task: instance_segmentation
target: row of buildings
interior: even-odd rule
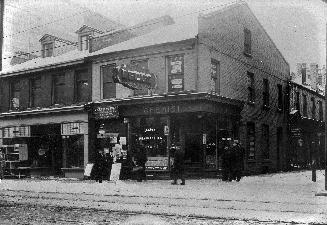
[[[139,139],[146,141],[148,158],[147,169],[155,173],[169,171],[169,145],[178,141],[185,152],[186,169],[204,174],[217,174],[221,166],[220,159],[225,138],[239,139],[246,150],[245,171],[252,173],[270,172],[288,169],[292,166],[307,166],[315,153],[319,153],[323,142],[324,100],[323,95],[290,81],[290,66],[245,2],[228,5],[209,13],[175,19],[165,16],[131,27],[122,27],[114,30],[87,24],[77,29],[75,42],[45,33],[40,40],[41,58],[26,57],[17,64],[1,72],[0,77],[0,144],[3,150],[9,152],[9,148],[13,148],[12,154],[19,152],[20,159],[7,160],[9,168],[28,168],[41,175],[60,175],[81,177],[87,163],[94,162],[96,150],[121,147],[128,156],[133,156]],[[125,83],[118,79],[114,69],[122,65],[121,69]],[[156,81],[148,83],[146,77]],[[318,151],[311,151],[313,144]]]

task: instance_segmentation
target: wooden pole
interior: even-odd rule
[[[326,69],[325,86],[325,190],[327,190],[327,106],[326,102],[327,98],[327,69]],[[327,22],[326,24],[326,68],[327,66]]]

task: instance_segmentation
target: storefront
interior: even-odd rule
[[[88,139],[87,136],[87,114],[81,111],[85,108],[81,106],[64,112],[50,109],[47,111],[43,110],[26,112],[19,112],[3,113],[1,116],[2,126],[0,129],[0,146],[3,152],[6,156],[6,166],[8,175],[17,176],[25,175],[36,176],[70,176],[82,178],[84,167],[88,161],[87,154]]]
[[[129,98],[112,101],[95,102],[87,106],[90,116],[89,126],[90,158],[93,158],[91,151],[95,152],[97,148],[111,148],[118,143],[127,154],[126,158],[133,158],[135,155],[135,148],[140,140],[144,141],[146,146],[148,159],[146,166],[148,174],[154,174],[160,172],[169,172],[170,164],[170,160],[169,149],[172,143],[176,143],[180,144],[185,153],[185,158],[186,170],[201,173],[208,171],[217,171],[219,168],[219,160],[223,143],[223,136],[238,137],[240,114],[243,105],[241,101],[231,99],[206,93],[180,93],[182,94],[158,95]],[[118,139],[112,139],[115,135]]]

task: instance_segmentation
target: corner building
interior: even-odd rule
[[[185,153],[186,169],[188,173],[216,175],[219,170],[224,139],[229,138],[239,139],[246,150],[245,171],[252,173],[270,172],[287,168],[288,132],[287,126],[288,114],[288,94],[287,81],[289,77],[289,65],[251,11],[245,2],[229,5],[214,12],[202,15],[196,18],[178,18],[174,24],[165,26],[146,34],[92,53],[88,59],[92,64],[92,103],[86,106],[89,113],[89,149],[91,161],[97,148],[109,148],[120,142],[129,156],[133,157],[137,140],[146,140],[149,160],[147,166],[149,174],[169,170],[169,145],[174,142],[179,142]],[[132,65],[136,67],[146,69],[157,77],[157,86],[151,90],[131,90],[118,83],[114,83],[112,76],[112,68],[123,64]]]

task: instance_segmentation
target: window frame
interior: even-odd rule
[[[185,91],[185,81],[184,83],[185,77],[185,54],[173,54],[175,55],[170,55],[166,56],[167,74],[167,88],[168,92],[174,93],[179,92]],[[171,63],[173,58],[177,58],[180,57],[181,59],[181,65],[180,72],[178,72],[172,73],[172,63]],[[178,88],[174,89],[172,86],[171,80],[174,80],[172,79],[176,80],[180,79],[183,81],[181,82],[182,88]],[[177,60],[176,60],[174,61],[179,61]]]
[[[211,58],[210,69],[210,79],[213,80],[215,86],[214,90],[219,96],[220,92],[220,61],[219,61],[215,59]],[[216,67],[216,70],[213,70],[213,65],[217,66]]]
[[[80,38],[80,45],[81,47],[80,46],[81,51],[85,51],[89,50],[89,41],[90,35],[88,34],[84,34],[86,35],[81,35]],[[84,41],[83,39],[84,37],[85,39]],[[83,42],[85,41],[85,44]],[[84,47],[85,46],[85,49]]]
[[[278,98],[277,107],[279,111],[283,111],[283,88],[282,84],[277,84],[278,96]]]
[[[255,94],[255,82],[254,73],[247,71],[248,87],[248,103],[253,104],[255,104],[256,95]]]
[[[263,159],[268,160],[270,159],[270,137],[269,139],[270,132],[269,128],[270,129],[268,124],[263,124],[261,125],[261,129],[262,135],[261,133],[262,143],[262,155]],[[266,137],[265,135],[266,133]]]
[[[109,63],[111,64],[106,64],[101,66],[100,68],[101,84],[101,99],[107,99],[109,98],[105,98],[105,84],[111,84],[116,85],[112,77],[111,75],[111,79],[112,80],[108,81],[108,78],[106,82],[105,81],[104,72],[104,68],[109,67],[109,68],[113,68],[117,66],[117,64],[115,63]],[[109,97],[112,98],[116,97],[116,95],[113,97]],[[110,91],[108,94],[109,95]]]
[[[42,94],[41,92],[42,88],[41,77],[39,76],[35,76],[37,77],[30,78],[29,83],[29,107],[32,107],[30,108],[41,106],[37,104],[36,103],[35,99],[38,95],[38,93],[39,91],[41,95]],[[35,86],[35,81],[36,81],[39,80],[39,86]]]
[[[255,123],[252,121],[250,121],[246,123],[246,127],[247,143],[247,156],[248,160],[255,160],[256,158],[256,132]],[[253,137],[253,140],[251,140],[251,137]],[[252,155],[251,153],[253,153],[253,157]],[[253,148],[253,150],[250,149]],[[252,144],[253,142],[253,146]]]
[[[10,97],[9,100],[9,109],[12,110],[18,110],[20,107],[21,87],[20,80],[15,79],[10,81],[9,92]],[[17,107],[14,107],[13,97],[14,98],[16,98],[16,94],[18,93],[18,103]]]
[[[270,100],[269,85],[269,80],[265,78],[263,80],[263,107],[267,109],[268,107],[269,109]]]
[[[302,93],[302,101],[303,99],[302,112],[303,116],[308,117],[308,108],[307,95],[304,93]]]
[[[88,102],[89,100],[89,94],[90,96],[89,89],[89,73],[88,69],[81,69],[75,71],[75,80],[74,101],[77,103],[84,102]],[[81,97],[85,95],[81,95],[82,92],[83,94],[83,88],[79,88],[80,86],[80,84],[85,84],[83,83],[87,83],[88,88],[87,89],[87,95],[86,99],[83,99],[83,97]],[[78,77],[82,75],[83,75],[86,74],[86,77]],[[81,89],[82,91],[79,90]]]
[[[251,57],[252,55],[252,37],[251,30],[247,29],[249,28],[244,28],[244,54],[247,56]]]
[[[323,102],[324,101],[320,100],[319,99],[318,104],[319,110],[318,108],[319,112],[319,121],[323,121],[324,117],[323,119],[324,115],[323,104]]]
[[[52,57],[54,52],[54,42],[50,42],[46,43],[43,43],[42,47],[43,49],[43,55],[44,59],[46,57]],[[51,48],[47,48],[47,46],[48,46],[51,45]],[[51,49],[51,51],[48,50]],[[48,53],[51,52],[51,54]]]
[[[65,77],[65,73],[61,73],[57,74],[53,74],[52,77],[52,92],[51,103],[52,105],[59,104],[64,104],[64,101],[62,102],[59,101],[59,102],[56,101],[58,96],[57,95],[57,91],[56,91],[58,87],[62,87],[63,86],[64,88],[66,86]],[[64,81],[57,84],[55,78],[58,77],[62,77],[63,80]],[[66,95],[64,94],[65,92],[65,88],[64,89],[63,95]],[[59,90],[58,94],[60,92]]]
[[[314,97],[311,97],[311,101],[312,105],[311,110],[311,117],[312,119],[316,119],[316,102]]]
[[[134,66],[140,69],[147,71],[150,69],[148,69],[149,67],[149,58],[144,58],[146,59],[135,59],[130,61],[130,65],[133,67]],[[145,89],[141,90],[134,90],[134,94],[135,96],[140,95],[147,95],[148,93],[148,89]],[[139,62],[147,62],[145,63],[146,67],[139,67],[137,66],[141,63]]]

